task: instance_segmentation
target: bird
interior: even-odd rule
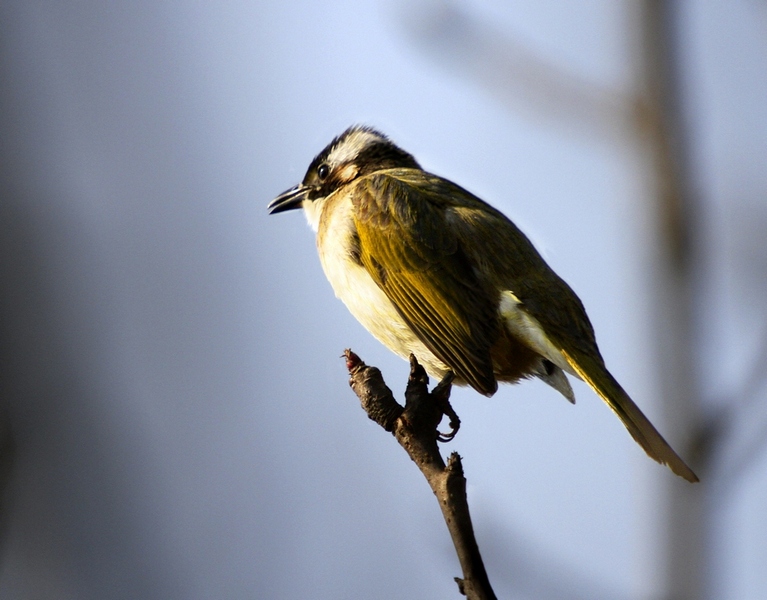
[[[322,267],[337,297],[371,334],[403,359],[413,354],[431,376],[440,379],[452,373],[456,385],[468,385],[481,394],[492,397],[501,381],[512,383],[536,376],[574,403],[575,397],[567,375],[583,381],[613,410],[635,440],[649,456],[689,482],[699,479],[676,453],[604,365],[589,318],[579,297],[549,266],[522,231],[501,212],[457,184],[424,170],[412,155],[394,144],[386,135],[369,126],[353,125],[332,140],[311,162],[301,183],[277,196],[267,207],[270,214],[302,208],[314,232]]]

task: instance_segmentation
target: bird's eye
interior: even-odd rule
[[[327,177],[329,174],[329,168],[327,164],[323,164],[318,167],[317,174],[320,180],[320,181],[324,181]]]

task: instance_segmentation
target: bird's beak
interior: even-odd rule
[[[306,200],[308,194],[311,190],[311,187],[301,184],[299,184],[294,187],[282,193],[269,203],[267,208],[270,214],[273,214],[300,208],[304,200]]]

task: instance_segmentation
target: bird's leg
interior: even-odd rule
[[[411,371],[405,394],[406,401],[405,410],[401,418],[408,422],[411,427],[423,432],[430,431],[436,441],[447,442],[453,439],[457,432],[460,425],[460,420],[450,404],[449,400],[454,374],[450,371],[430,393],[428,389],[429,378],[423,366],[419,364],[416,357],[411,353],[410,358]],[[442,434],[436,429],[444,416],[449,416],[451,432]]]
[[[451,431],[448,433],[437,432],[437,441],[445,443],[451,441],[457,433],[460,427],[460,419],[452,407],[449,401],[454,375],[452,371],[449,371],[435,388],[432,392],[432,396],[441,408],[443,414],[449,418],[449,423]]]

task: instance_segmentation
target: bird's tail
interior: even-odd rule
[[[649,456],[658,462],[666,465],[677,475],[691,482],[699,482],[698,478],[695,474],[676,453],[598,359],[578,353],[577,359],[571,354],[563,350],[563,355],[572,368],[602,398],[621,420],[634,439],[646,452]]]

